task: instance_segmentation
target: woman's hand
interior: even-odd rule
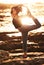
[[[36,19],[31,13],[29,10],[28,15],[28,16],[32,18],[32,19]]]

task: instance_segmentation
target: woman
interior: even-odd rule
[[[27,44],[28,32],[35,29],[39,28],[41,25],[37,19],[31,14],[29,10],[28,10],[26,15],[22,15],[20,16],[19,13],[22,12],[22,8],[21,7],[23,6],[14,6],[16,7],[12,7],[11,12],[11,16],[12,14],[13,22],[12,20],[14,27],[15,25],[15,29],[16,27],[22,34],[23,45],[24,53],[23,57],[27,57]],[[22,25],[22,23],[20,21],[20,17],[26,17],[24,16],[28,16],[28,17],[33,19],[31,20],[33,20],[35,24],[33,25]]]

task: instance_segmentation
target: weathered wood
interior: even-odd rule
[[[18,31],[15,31],[11,32],[0,32],[0,34],[4,34],[2,35],[7,34],[18,33]]]

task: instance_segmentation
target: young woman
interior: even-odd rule
[[[23,57],[27,57],[27,45],[28,33],[29,31],[39,28],[41,25],[37,19],[33,16],[29,10],[28,10],[26,15],[23,15],[23,13],[20,17],[19,14],[21,11],[22,13],[22,7],[24,6],[18,6],[20,5],[13,7],[12,6],[11,13],[13,20],[12,19],[13,24],[15,27],[16,28],[22,33],[22,37],[23,45],[24,54]],[[24,17],[27,16],[33,20],[35,24],[33,25],[24,25],[20,22],[20,18]],[[31,22],[31,21],[30,20],[30,22]]]

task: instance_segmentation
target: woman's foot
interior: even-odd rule
[[[23,58],[27,58],[27,54],[28,53],[24,52]]]

